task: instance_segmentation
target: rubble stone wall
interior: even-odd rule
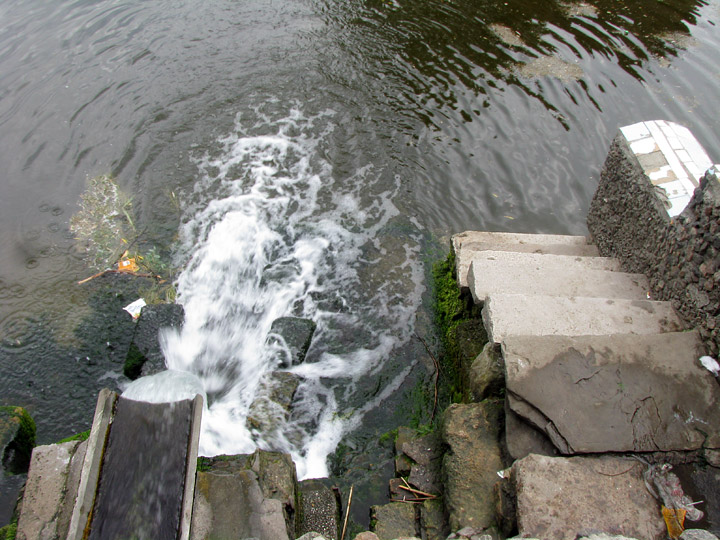
[[[588,228],[601,254],[619,258],[625,271],[643,273],[647,276],[651,286],[650,294],[654,300],[669,300],[690,327],[697,327],[710,354],[717,356],[720,346],[720,183],[713,168],[703,177],[690,202],[682,213],[673,219],[668,215],[661,192],[651,182],[622,134],[618,134],[612,144],[601,173],[601,178],[587,217]]]

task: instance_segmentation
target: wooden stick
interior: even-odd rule
[[[339,540],[344,540],[345,535],[347,526],[352,499],[354,487],[352,484],[350,489],[344,522],[341,536]]]
[[[422,497],[429,498],[437,498],[437,496],[432,494],[428,493],[412,488],[408,486],[404,486],[400,485],[399,488],[409,491],[414,494],[424,496]]]
[[[90,281],[105,274],[106,273],[112,271],[108,269],[106,269],[80,281],[77,282],[78,285],[80,285]]]

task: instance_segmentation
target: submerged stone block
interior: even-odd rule
[[[292,402],[300,382],[300,377],[292,373],[279,371],[268,374],[261,380],[258,390],[256,399],[251,403],[247,418],[248,428],[268,434],[278,430],[288,419],[291,412]]]
[[[294,317],[283,317],[275,320],[272,324],[268,338],[269,343],[278,345],[284,349],[285,354],[281,355],[280,364],[283,367],[288,367],[302,363],[309,348],[316,328],[316,324],[312,320]]]
[[[140,316],[136,323],[135,330],[124,366],[124,374],[129,378],[134,380],[140,376],[145,376],[155,374],[166,369],[165,360],[159,342],[159,332],[161,328],[180,328],[184,322],[184,309],[182,305],[176,304],[158,304],[156,305],[148,305],[143,308]]]

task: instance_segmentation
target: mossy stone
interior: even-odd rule
[[[33,447],[35,446],[36,434],[36,428],[34,420],[23,407],[3,406],[0,410],[0,447],[2,451],[2,462],[4,469],[13,474],[17,474],[27,472]]]

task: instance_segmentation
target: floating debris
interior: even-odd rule
[[[598,11],[596,7],[590,4],[583,2],[579,2],[577,3],[573,3],[561,4],[564,9],[567,16],[570,17],[598,17]]]
[[[517,47],[523,47],[525,45],[519,33],[506,26],[499,24],[492,24],[488,26],[506,45]]]
[[[109,268],[117,261],[125,250],[125,239],[134,228],[129,212],[131,208],[131,199],[121,192],[112,176],[107,174],[94,177],[89,182],[88,188],[80,197],[80,204],[81,210],[70,219],[70,228],[78,241],[83,242],[87,261],[90,266],[97,269]]]
[[[520,64],[516,69],[516,73],[521,76],[527,78],[537,78],[549,76],[554,77],[564,82],[570,82],[580,79],[583,75],[583,70],[579,65],[565,61],[555,56],[541,56],[526,63]]]
[[[142,309],[146,306],[146,302],[143,298],[139,298],[139,299],[122,308],[126,311],[132,316],[134,320],[138,319],[141,313]]]

